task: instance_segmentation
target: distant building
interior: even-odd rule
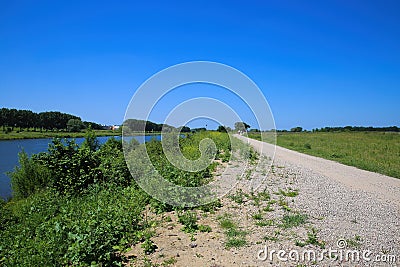
[[[113,125],[112,127],[111,125],[111,130],[115,131],[113,130],[117,130],[121,127],[118,125]]]

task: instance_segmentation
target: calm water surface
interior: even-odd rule
[[[11,191],[10,179],[6,173],[13,170],[18,164],[18,154],[22,149],[29,155],[47,151],[48,146],[52,140],[50,137],[49,139],[34,139],[12,140],[1,140],[0,143],[0,197],[5,199],[10,197],[12,192]],[[153,138],[160,140],[162,136],[158,135],[149,135],[147,136],[134,136],[135,139],[142,143],[149,141]],[[104,143],[111,137],[107,136],[98,137],[100,144]],[[81,144],[84,140],[84,138],[75,138],[76,144]],[[116,139],[120,139],[120,137],[115,137]]]

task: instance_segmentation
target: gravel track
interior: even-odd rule
[[[320,237],[333,247],[338,239],[353,240],[355,236],[361,237],[360,245],[357,249],[369,249],[374,255],[381,254],[388,254],[397,256],[397,263],[360,262],[358,266],[397,266],[400,262],[400,179],[394,178],[344,165],[336,162],[300,153],[277,146],[273,165],[284,166],[285,172],[295,176],[294,185],[298,188],[300,193],[294,204],[299,210],[303,210],[313,218],[321,218],[312,222],[320,231]],[[234,135],[239,139],[250,144],[256,150],[269,157],[273,157],[271,153],[273,146],[269,144],[242,136]]]
[[[274,157],[275,161],[281,161],[310,170],[314,173],[325,176],[331,180],[338,182],[348,188],[358,191],[364,191],[374,194],[379,199],[386,201],[390,201],[400,209],[400,179],[395,178],[372,172],[359,169],[355,167],[349,166],[333,161],[317,157],[304,154],[281,147],[277,146],[276,145],[275,156],[270,153],[274,150],[272,145],[267,143],[237,135],[234,136],[248,143],[254,147],[259,152],[270,157]]]

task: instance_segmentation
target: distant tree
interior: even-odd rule
[[[12,132],[13,131],[15,126],[16,126],[17,118],[17,110],[15,109],[10,109],[8,113],[8,126],[11,127]]]
[[[81,122],[83,123],[84,128],[88,128],[90,127],[95,130],[102,130],[103,128],[103,126],[97,123],[85,121]]]
[[[155,123],[150,121],[146,121],[145,131],[147,132],[151,132],[159,130],[158,124]]]
[[[293,132],[302,132],[303,128],[301,127],[294,127],[293,129],[292,127],[290,131]]]
[[[123,126],[124,126],[131,131],[136,132],[144,132],[146,128],[146,121],[142,120],[133,119],[129,119],[125,121],[124,120]]]
[[[182,126],[184,127],[181,127],[181,132],[189,132],[192,130],[188,127],[186,126]]]
[[[67,131],[72,132],[77,132],[82,131],[80,130],[84,128],[84,125],[81,120],[77,119],[70,119],[67,123]]]
[[[174,127],[167,124],[159,124],[162,125],[161,131],[163,131],[165,133],[173,132],[177,132],[178,130],[178,129]]]
[[[208,130],[204,127],[200,127],[202,128],[195,128],[191,129],[191,133],[192,131],[193,133],[196,132],[204,131]]]
[[[48,130],[68,130],[68,122],[73,119],[81,121],[81,118],[70,114],[54,111],[50,111],[38,113],[33,112],[30,110],[19,110],[15,109],[1,108],[0,111],[0,125],[3,129],[3,131],[10,131],[14,130],[14,127],[19,127],[19,130],[32,128],[36,131],[38,128],[42,131],[43,129]],[[84,126],[87,128],[91,123],[93,129],[102,129],[102,126],[96,123],[88,122],[84,122]]]
[[[142,131],[151,132],[161,132],[163,129],[164,126],[164,131],[177,131],[178,129],[172,126],[165,124],[159,124],[149,121],[133,119],[127,119],[123,124],[124,129],[129,130],[133,132],[144,132]]]
[[[217,129],[218,132],[227,132],[227,130],[225,126],[219,125]]]
[[[1,108],[0,111],[0,124],[3,128],[3,131],[5,131],[5,127],[7,124],[7,115],[8,109],[6,108]]]
[[[48,111],[50,112],[43,112],[39,113],[39,115],[41,123],[41,127],[47,130],[51,130],[55,129],[60,130],[64,129],[67,130],[67,124],[70,119],[80,119],[79,117],[69,114],[58,112],[52,111]]]
[[[250,128],[250,125],[246,124],[248,123],[242,122],[236,122],[234,125],[236,131],[247,131],[248,128]]]
[[[29,127],[33,127],[35,117],[33,112],[29,110],[17,110],[16,122],[16,126],[20,128],[24,128],[28,129]]]

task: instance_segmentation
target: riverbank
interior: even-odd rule
[[[7,133],[2,131],[0,134],[0,140],[11,140],[28,139],[32,139],[55,138],[74,138],[85,137],[87,131],[75,132],[65,132],[61,131],[57,132],[47,131],[39,132],[41,131],[14,131]],[[120,136],[122,131],[102,130],[94,130],[96,136]]]
[[[98,147],[92,146],[90,142],[83,143],[77,147],[72,143],[55,142],[54,147],[37,157],[22,156],[20,168],[15,169],[11,176],[13,183],[14,197],[6,202],[0,199],[0,266],[62,266],[69,265],[118,266],[127,262],[128,258],[121,253],[135,244],[139,244],[144,252],[149,254],[155,251],[155,245],[152,240],[153,234],[149,229],[154,225],[143,212],[150,207],[159,212],[171,212],[173,207],[151,198],[136,183],[127,166],[121,140],[111,139]],[[158,173],[170,181],[181,186],[198,186],[208,181],[217,166],[215,162],[199,172],[188,172],[175,168],[164,154],[161,142],[151,141],[145,144],[129,143],[128,157],[134,160],[133,164],[135,173],[147,178],[153,171],[146,161],[142,161],[144,153],[148,153]],[[181,140],[183,154],[186,158],[195,159],[199,158],[201,153],[198,148],[203,139],[212,138],[216,144],[217,156],[223,161],[229,154],[229,137],[222,133],[200,132]],[[191,214],[180,209],[183,219]],[[209,205],[202,208],[211,210],[213,206]]]
[[[52,131],[44,132],[46,131],[40,132],[26,131],[18,132],[14,131],[9,133],[0,132],[0,140],[10,140],[33,139],[56,138],[76,138],[85,137],[87,131],[77,132],[50,132]],[[121,136],[121,131],[103,130],[94,130],[97,137],[104,136]],[[146,135],[157,135],[161,133],[155,132],[153,133],[146,133]],[[142,135],[144,134],[138,131],[137,135]]]

